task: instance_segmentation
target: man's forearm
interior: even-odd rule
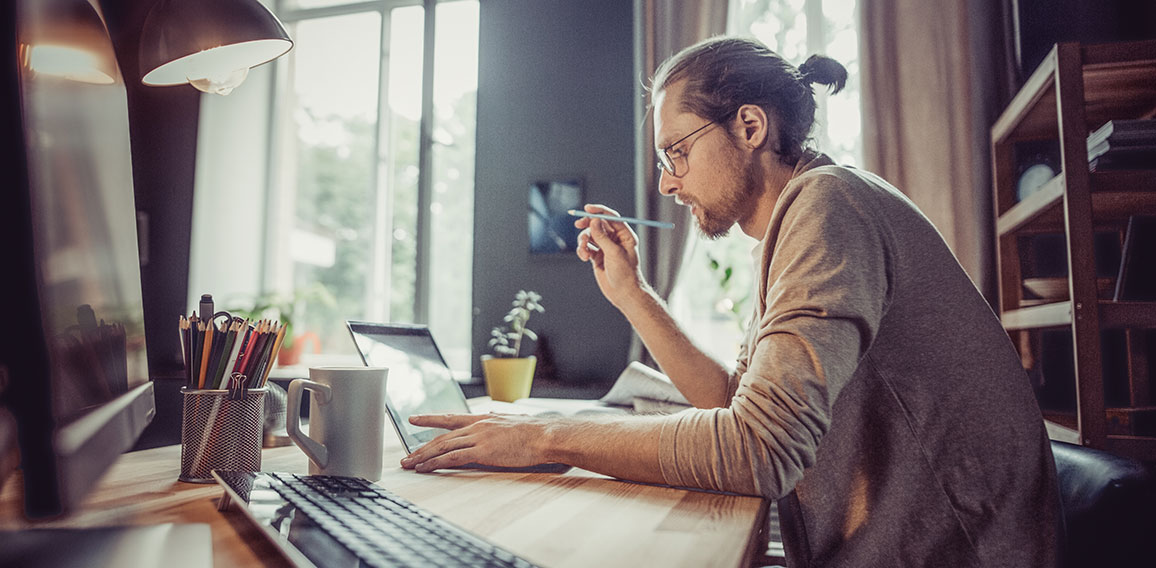
[[[654,358],[692,405],[701,408],[722,407],[728,404],[727,390],[729,375],[725,367],[699,349],[679,327],[661,300],[650,288],[646,287],[638,292],[630,303],[622,308],[623,313],[637,332]]]
[[[669,417],[644,416],[624,418],[616,416],[612,418],[596,417],[574,417],[555,421],[547,429],[542,439],[543,453],[548,461],[564,463],[588,470],[623,479],[653,483],[665,483],[660,466],[660,435],[663,424]]]

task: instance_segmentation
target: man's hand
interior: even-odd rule
[[[597,283],[604,296],[621,311],[641,292],[648,288],[639,268],[638,237],[626,223],[583,217],[574,221],[575,227],[582,229],[579,236],[577,254],[581,260],[591,262]],[[602,205],[586,204],[584,210],[591,213],[600,213],[618,216],[618,212]]]
[[[549,421],[529,416],[489,414],[485,415],[417,415],[410,417],[410,422],[417,426],[450,429],[401,460],[401,467],[424,473],[473,463],[492,466],[511,467],[532,466],[548,462],[543,444]]]

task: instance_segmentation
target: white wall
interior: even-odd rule
[[[261,252],[266,236],[266,196],[270,126],[270,93],[274,63],[251,69],[245,82],[227,96],[202,94],[197,149],[189,274],[189,311],[195,309],[202,293],[212,293],[219,309],[237,305],[236,300],[252,296],[261,286],[263,260]]]

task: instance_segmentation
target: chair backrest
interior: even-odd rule
[[[1071,568],[1089,566],[1152,566],[1156,553],[1156,476],[1151,468],[1140,462],[1102,451],[1052,440],[1051,445],[1055,459],[1066,531],[1062,553],[1063,565]]]

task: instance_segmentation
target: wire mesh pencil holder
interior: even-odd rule
[[[181,435],[181,467],[179,480],[194,483],[214,483],[211,470],[259,471],[261,466],[262,433],[264,420],[263,405],[266,388],[248,390],[243,397],[237,399],[233,391],[182,388],[183,408]]]

